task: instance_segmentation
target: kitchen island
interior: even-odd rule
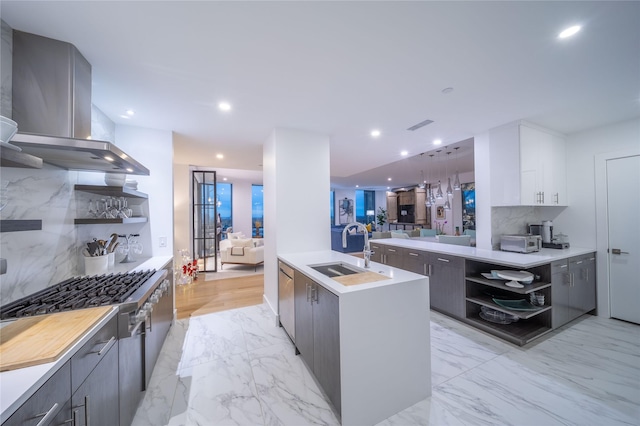
[[[573,247],[561,250],[547,249],[527,254],[488,250],[426,241],[419,239],[390,239],[375,239],[370,245],[376,260],[389,265],[429,276],[431,308],[517,345],[524,345],[596,308],[595,249]],[[492,270],[505,270],[523,272],[533,275],[533,282],[526,285],[515,284],[507,285],[508,280],[491,276]],[[544,300],[542,305],[534,306],[529,303],[532,294],[541,296]]]
[[[328,250],[315,252],[279,254],[279,259],[295,270],[295,333],[288,329],[289,336],[295,335],[294,343],[303,360],[327,396],[344,425],[364,425],[375,424],[431,395],[429,284],[427,277],[371,261],[371,268],[364,268],[364,259]],[[331,278],[312,268],[312,265],[341,264],[367,273]],[[357,275],[363,278],[360,284],[341,284],[337,279],[345,281]]]

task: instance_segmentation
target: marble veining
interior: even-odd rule
[[[590,316],[585,316],[524,347],[516,347],[435,312],[431,312],[432,368],[433,395],[383,421],[380,426],[440,425],[640,425],[640,327],[620,321]],[[175,322],[153,373],[150,385],[134,419],[133,425],[198,425],[227,424],[250,425],[338,425],[339,421],[282,329],[275,326],[273,317],[266,304],[200,316]]]

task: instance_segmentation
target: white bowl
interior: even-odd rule
[[[120,187],[124,186],[126,179],[126,174],[109,173],[105,173],[105,183],[109,186],[120,186]]]
[[[0,116],[0,141],[8,143],[18,130],[17,123],[14,121],[4,116]]]

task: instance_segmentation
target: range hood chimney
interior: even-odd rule
[[[68,43],[32,34],[13,30],[13,68],[12,119],[18,123],[18,132],[11,141],[26,153],[42,158],[45,162],[70,170],[83,170],[148,175],[150,171],[110,142],[91,140],[91,66],[74,45]]]

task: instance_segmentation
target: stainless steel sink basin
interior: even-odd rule
[[[323,264],[313,265],[307,265],[317,271],[330,278],[355,274],[360,273],[365,271],[352,265],[347,264],[340,262]]]

